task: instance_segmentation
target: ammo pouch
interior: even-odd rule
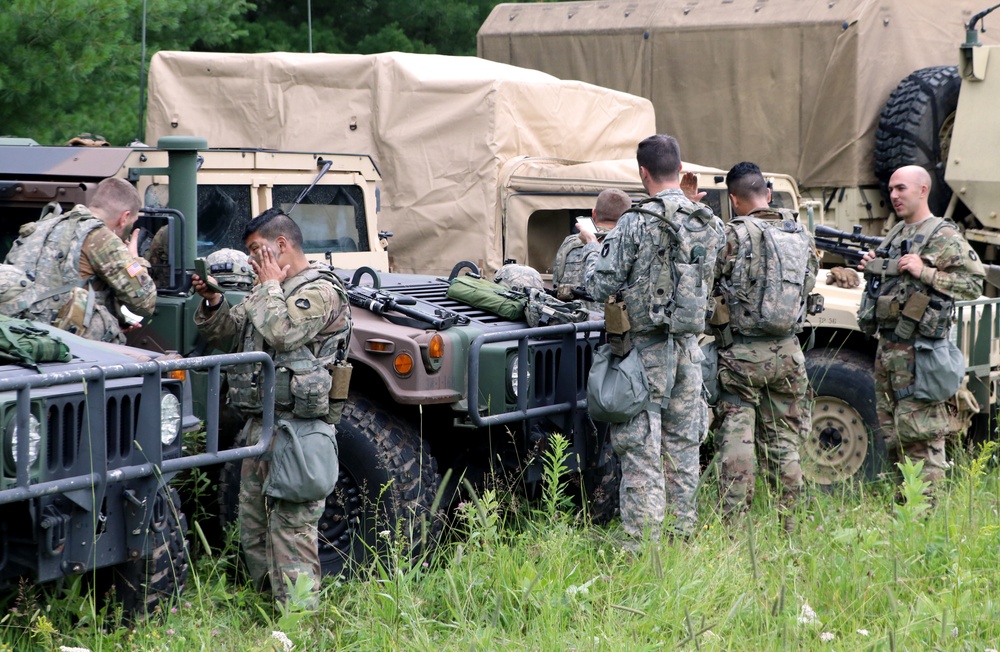
[[[303,346],[293,351],[277,353],[274,357],[275,369],[275,408],[280,411],[290,412],[298,419],[326,418],[329,412],[329,403],[332,384],[331,373],[321,364],[307,347]]]
[[[594,420],[609,423],[627,423],[645,408],[649,398],[648,379],[638,350],[634,348],[624,357],[612,353],[612,344],[603,344],[593,353],[593,363],[588,375],[587,390],[588,412]]]
[[[915,340],[915,381],[912,387],[912,396],[919,400],[934,402],[944,401],[955,395],[962,383],[965,373],[965,360],[961,351],[949,338],[931,339],[919,337]],[[897,392],[897,398],[905,398],[899,393],[906,393],[905,389]]]
[[[334,428],[320,419],[278,419],[275,424],[274,438],[271,450],[270,468],[262,488],[263,494],[272,498],[295,503],[306,503],[325,499],[333,490],[337,482],[339,469],[337,441]]]
[[[331,376],[331,385],[329,393],[329,411],[326,419],[327,423],[336,424],[340,422],[343,406],[348,397],[349,386],[352,373],[354,367],[349,363],[345,361],[326,367]]]

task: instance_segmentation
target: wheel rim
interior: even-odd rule
[[[862,468],[869,449],[869,435],[859,412],[843,400],[830,396],[817,396],[813,409],[811,433],[800,449],[801,464],[804,478],[820,484],[828,485],[850,479]]]
[[[335,490],[327,497],[323,513],[318,524],[318,536],[319,558],[326,575],[332,571],[341,572],[347,571],[353,556],[353,548],[356,538],[360,536],[360,529],[363,517],[363,496],[361,488],[354,477],[349,473],[342,466]]]

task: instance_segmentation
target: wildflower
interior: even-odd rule
[[[87,648],[63,646],[59,646],[59,652],[92,652]]]
[[[820,640],[824,642],[829,642],[835,639],[835,635],[831,632],[822,632],[820,635]]]
[[[816,531],[821,532],[825,531],[824,530],[824,526],[821,524],[816,527]]]
[[[952,638],[957,638],[959,634],[959,631],[957,627],[953,627],[952,631],[951,629],[951,634]]]
[[[186,608],[191,608],[192,606],[193,605],[189,602],[185,602],[183,606]]]
[[[170,636],[174,635],[175,631],[174,629],[168,629],[166,633],[169,637]]]
[[[284,652],[289,652],[294,649],[295,646],[286,634],[280,631],[272,631],[272,638],[281,643]]]
[[[391,533],[390,530],[386,529],[386,530],[381,531],[378,533],[380,537],[387,538],[389,537]]]
[[[213,629],[211,633],[213,637],[221,635],[218,629]]]
[[[170,613],[173,614],[179,613],[177,607],[171,607],[170,609]]]
[[[986,648],[984,652],[998,652],[997,649],[993,648]]]
[[[427,568],[429,568],[429,563],[425,561],[425,562],[422,563],[422,567]]]
[[[865,637],[869,636],[869,631],[866,629],[858,629],[857,632],[860,635]]]
[[[801,606],[800,614],[797,620],[800,624],[810,625],[811,624],[818,623],[817,613],[806,603]]]

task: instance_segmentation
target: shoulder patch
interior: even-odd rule
[[[606,242],[603,245],[601,252],[601,257],[606,257],[608,254],[610,250],[610,243]]]
[[[311,305],[308,299],[303,297],[304,298],[299,298],[295,300],[295,306],[300,309],[304,310],[308,310],[311,306]]]
[[[974,261],[978,260],[977,254],[976,254],[974,250],[970,248],[968,251],[969,258]]]

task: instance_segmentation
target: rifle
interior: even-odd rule
[[[816,225],[815,230],[815,244],[818,249],[842,256],[849,265],[856,266],[860,263],[861,258],[874,246],[881,244],[883,238],[876,236],[869,236],[861,234],[861,225],[855,225],[850,233],[822,225]],[[887,258],[888,252],[877,248],[876,255]]]
[[[463,325],[469,322],[468,317],[440,308],[435,308],[433,314],[410,307],[416,304],[416,300],[411,297],[401,296],[367,286],[346,283],[347,296],[351,305],[377,314],[396,324],[423,328],[425,323],[437,330],[445,330],[456,325]],[[393,312],[399,315],[388,314]]]
[[[569,287],[568,285],[564,285],[557,288],[544,288],[544,292],[549,295],[564,301],[569,300],[581,300],[591,302],[596,301],[589,293],[584,286]],[[563,299],[560,295],[560,291],[565,288],[571,296],[571,299]]]

